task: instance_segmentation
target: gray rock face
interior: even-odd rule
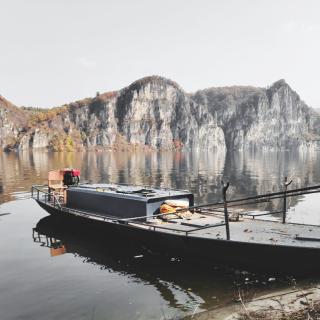
[[[0,109],[0,143],[2,148],[4,148],[8,143],[11,137],[13,137],[17,135],[17,133],[15,125],[9,119],[7,115],[7,110],[3,109]]]
[[[22,137],[25,125],[25,120],[23,112],[18,108],[13,105],[8,101],[0,95],[0,149],[7,149],[14,148],[17,144],[21,135]]]
[[[244,87],[213,88],[197,92],[193,96],[194,100],[205,105],[211,114],[216,114],[218,119],[218,125],[222,127],[225,135],[227,148],[240,150],[249,148],[268,149],[317,148],[319,139],[319,116],[313,109],[308,107],[300,98],[298,94],[292,90],[284,80],[280,80],[267,89],[260,88]]]
[[[38,129],[36,129],[32,137],[31,144],[32,142],[32,147],[33,149],[44,148],[48,147],[49,143],[49,138],[47,133],[43,132]]]
[[[211,88],[187,95],[174,81],[154,76],[138,80],[129,86],[119,91],[100,95],[93,99],[87,99],[73,103],[53,115],[43,116],[32,129],[21,121],[14,121],[7,114],[13,111],[0,107],[0,142],[3,149],[7,147],[10,139],[15,140],[14,146],[21,150],[32,148],[47,148],[58,141],[59,147],[68,141],[78,146],[93,147],[119,147],[166,149],[178,148],[220,150],[240,150],[249,148],[268,149],[317,149],[320,135],[320,116],[303,102],[298,95],[282,79],[269,88],[239,87]]]
[[[20,151],[29,150],[31,144],[32,147],[33,146],[32,143],[32,139],[30,142],[30,136],[27,134],[26,134],[22,136],[17,146],[15,147]]]
[[[91,103],[80,108],[73,107],[69,109],[67,118],[76,130],[80,130],[86,137],[85,143],[89,146],[103,145],[108,146],[116,144],[121,140],[133,146],[148,146],[153,148],[170,149],[174,147],[220,149],[225,149],[225,143],[224,134],[221,128],[217,126],[214,116],[209,113],[206,108],[189,98],[187,94],[173,82],[163,78],[153,77],[140,80],[125,88],[110,98],[97,97]]]

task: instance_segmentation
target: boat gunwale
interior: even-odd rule
[[[145,231],[187,239],[190,238],[199,240],[210,241],[224,243],[243,245],[262,247],[288,249],[292,250],[294,249],[312,251],[319,251],[320,247],[302,246],[296,245],[276,244],[272,243],[252,242],[229,239],[220,238],[202,237],[195,234],[186,235],[185,231],[162,227],[150,225],[146,225],[135,222],[131,223],[122,223],[118,221],[117,217],[109,216],[105,218],[101,216],[94,216],[83,211],[77,210],[80,214],[73,213],[71,208],[67,208],[70,210],[63,210],[53,206],[49,203],[46,203],[40,200],[34,199],[39,203],[56,211],[63,214],[69,214],[73,217],[79,217],[89,220],[93,220],[99,222],[105,223],[111,225],[115,225],[128,228]],[[267,222],[277,224],[281,224],[280,222],[274,221],[255,219],[256,221],[263,222]],[[160,229],[165,229],[169,231],[163,231]],[[314,227],[320,227],[320,226],[312,225]],[[249,221],[252,219],[248,219]]]

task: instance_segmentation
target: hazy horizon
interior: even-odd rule
[[[285,79],[307,104],[315,108],[320,107],[320,98],[317,85],[320,68],[319,58],[320,54],[320,22],[317,16],[320,8],[320,2],[313,0],[307,2],[283,0],[278,1],[230,0],[225,1],[191,0],[187,2],[180,0],[169,1],[139,0],[133,1],[71,0],[67,1],[30,0],[26,2],[21,0],[0,0],[1,13],[0,32],[2,47],[0,51],[0,94],[18,106],[53,107],[94,95],[97,91],[102,92],[118,90],[143,77],[151,75],[159,75],[176,81],[185,91],[190,92],[210,87],[241,85],[266,87],[280,79]]]

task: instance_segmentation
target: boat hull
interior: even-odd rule
[[[115,246],[119,238],[122,242],[135,240],[134,242],[149,249],[153,252],[167,255],[198,263],[202,263],[227,266],[234,268],[242,268],[250,271],[303,274],[308,273],[318,273],[320,265],[320,249],[312,247],[299,247],[235,241],[231,240],[203,238],[181,234],[174,234],[166,232],[157,231],[135,227],[131,225],[115,223],[107,221],[101,221],[81,216],[76,216],[58,209],[39,201],[37,201],[40,206],[50,214],[59,217],[67,219],[71,223],[83,228],[88,232],[100,232],[103,234],[108,234],[114,241]]]

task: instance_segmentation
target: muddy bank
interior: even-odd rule
[[[265,295],[247,302],[243,301],[239,295],[239,302],[231,304],[227,306],[215,309],[186,317],[185,320],[245,320],[268,319],[278,320],[289,319],[294,319],[298,320],[303,319],[320,319],[320,286],[312,288],[292,290],[286,290],[271,294]]]

